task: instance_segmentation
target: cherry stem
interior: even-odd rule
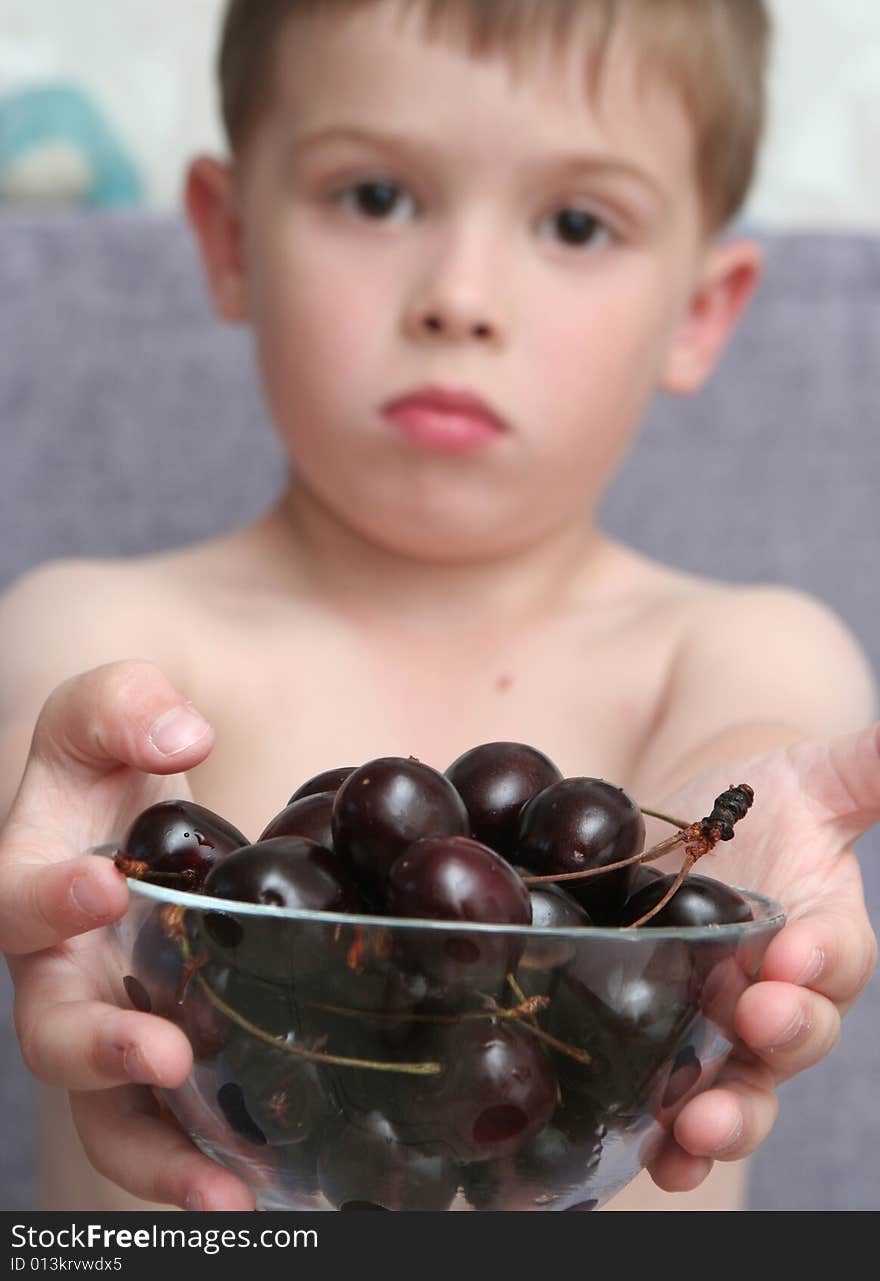
[[[525,876],[521,878],[526,885],[540,884],[547,882],[563,882],[584,879],[636,864],[655,861],[687,841],[688,828],[676,835],[665,839],[647,850],[617,862],[605,864],[575,872],[561,873],[539,876]]]
[[[686,846],[688,868],[699,858],[711,851],[719,840],[731,840],[734,834],[734,825],[746,815],[754,800],[754,790],[746,783],[729,788],[716,798],[711,814],[702,820],[686,825],[678,825],[675,820],[667,820],[680,827],[679,832],[645,851],[619,861],[591,867],[581,871],[540,876],[523,876],[522,880],[527,885],[584,879],[635,864],[655,861],[682,844]]]
[[[567,1056],[586,1066],[590,1065],[592,1061],[591,1056],[585,1051],[557,1039],[543,1029],[529,1021],[521,1021],[521,1026],[523,1031],[540,1039]],[[487,1004],[495,1017],[502,1017],[509,1016],[509,1012],[498,1006],[492,997],[486,997]],[[537,998],[531,998],[531,1001],[543,1000],[548,1002],[548,998]]]
[[[163,871],[152,869],[145,861],[132,859],[118,852],[113,857],[114,864],[126,877],[162,886],[169,882],[183,882],[184,886],[188,885],[192,886],[196,884],[197,874],[193,869],[184,869],[177,871]]]
[[[640,807],[640,811],[644,816],[658,819],[681,829],[686,828],[690,824],[655,810],[642,807]]]
[[[667,891],[654,907],[637,920],[628,924],[625,928],[634,928],[644,924],[658,913],[666,905],[676,892],[697,860],[698,855],[688,852],[677,875]]]
[[[315,1009],[341,1016],[368,1021],[391,1022],[398,1022],[402,1021],[441,1024],[455,1024],[462,1021],[485,1020],[500,1018],[511,1019],[533,1018],[537,1010],[544,1008],[549,1004],[549,998],[545,996],[537,996],[529,998],[524,997],[521,1003],[514,1007],[463,1011],[457,1014],[420,1014],[403,1011],[363,1011],[321,1003],[309,1003],[308,1008]]]
[[[507,977],[508,984],[519,1002],[521,1003],[526,999],[525,994],[517,981],[513,972],[508,972]],[[530,1015],[528,1020],[532,1028],[536,1028],[540,1031],[540,1026],[535,1015]],[[557,1105],[561,1104],[562,1098],[560,1085],[557,1079],[556,1088]]]
[[[228,1018],[249,1033],[281,1051],[311,1061],[343,1067],[352,1067],[422,1076],[439,1075],[444,1065],[435,1061],[416,1063],[387,1062],[366,1060],[335,1055],[315,1050],[308,1050],[280,1040],[248,1020],[219,997],[196,968],[192,975],[202,988],[211,1003]],[[191,955],[187,939],[182,937],[180,943],[186,964],[198,966]]]
[[[526,995],[518,983],[515,976],[511,971],[506,976],[508,984],[516,997],[518,1002],[522,1005],[527,999]],[[529,1020],[533,1026],[537,1026],[537,1020],[535,1015],[529,1015]],[[549,1004],[549,998],[543,998],[543,1005]]]

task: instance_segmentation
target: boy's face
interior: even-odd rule
[[[711,250],[703,235],[691,126],[677,94],[657,76],[642,76],[623,45],[613,49],[597,104],[584,91],[583,54],[551,59],[516,80],[505,59],[475,60],[445,43],[427,43],[410,17],[402,26],[392,0],[351,17],[291,22],[278,43],[275,99],[253,134],[237,183],[227,185],[220,169],[191,173],[190,209],[203,243],[218,306],[228,318],[252,322],[269,403],[298,474],[321,501],[365,538],[421,559],[458,560],[507,552],[589,518],[659,385],[683,392],[700,385],[754,278],[754,262],[733,250]],[[428,386],[468,392],[488,402],[505,427],[454,450],[404,431],[383,410],[391,400]]]

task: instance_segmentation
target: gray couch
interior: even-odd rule
[[[30,565],[57,556],[123,554],[170,547],[251,519],[271,501],[281,484],[283,463],[255,388],[246,333],[218,326],[209,313],[189,236],[176,218],[144,215],[38,216],[0,215],[0,588]],[[876,376],[880,363],[880,239],[845,234],[768,236],[769,272],[761,293],[711,386],[693,402],[662,401],[607,497],[603,513],[608,530],[650,554],[692,570],[735,581],[782,582],[812,591],[839,611],[858,635],[880,672],[880,462]],[[755,1161],[750,1205],[757,1209],[877,1209],[880,1205],[880,982],[878,978],[846,1021],[841,1044],[823,1064],[783,1087],[780,1121]],[[4,1120],[4,1160],[0,1164],[0,1209],[22,1209],[32,1204],[32,1090],[9,1029],[0,1041],[0,1098]],[[859,844],[875,928],[880,928],[880,828]],[[0,1001],[9,1010],[8,977],[3,970]]]

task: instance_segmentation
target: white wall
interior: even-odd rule
[[[165,208],[177,202],[183,164],[192,149],[220,146],[211,66],[222,0],[2,0],[0,7],[0,93],[46,78],[75,80],[90,90],[140,165],[152,204]],[[880,0],[770,0],[780,32],[771,89],[771,129],[750,212],[768,223],[880,226]]]

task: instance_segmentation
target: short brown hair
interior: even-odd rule
[[[645,62],[665,72],[682,96],[697,132],[697,166],[707,224],[714,229],[732,219],[744,203],[753,179],[766,113],[766,76],[771,30],[765,0],[397,0],[403,7],[423,9],[425,37],[456,40],[475,56],[505,55],[514,61],[529,57],[538,35],[548,35],[561,51],[586,30],[586,70],[597,79],[612,33],[624,19],[635,34]],[[219,53],[219,76],[223,122],[232,151],[240,152],[271,91],[273,45],[283,23],[298,14],[349,12],[388,0],[228,0]]]

